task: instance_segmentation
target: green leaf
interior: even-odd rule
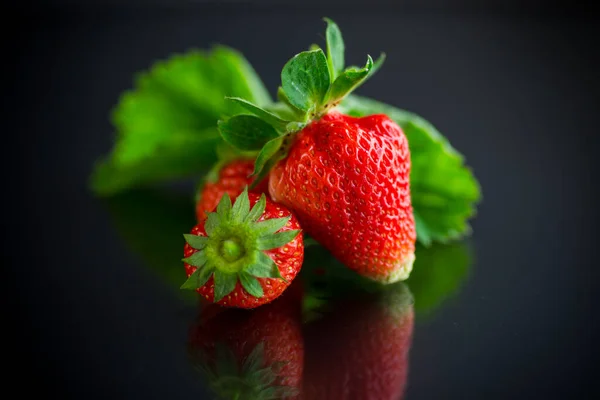
[[[211,276],[215,269],[207,265],[204,266],[199,268],[182,284],[181,289],[189,289],[194,290],[204,286]]]
[[[435,244],[428,248],[418,245],[415,252],[416,257],[412,272],[407,282],[415,299],[415,310],[420,313],[429,314],[439,307],[446,300],[458,292],[468,275],[472,262],[472,252],[467,243],[463,242],[458,242],[450,244]]]
[[[256,223],[253,227],[254,231],[261,235],[271,235],[275,233],[286,225],[289,220],[290,220],[291,216],[287,216],[287,217],[267,219]]]
[[[112,114],[112,122],[115,129],[115,144],[110,154],[97,162],[90,178],[90,187],[96,195],[111,195],[134,186],[147,185],[174,179],[190,177],[204,172],[212,166],[216,160],[214,149],[222,141],[216,128],[217,120],[225,116],[235,115],[243,110],[239,105],[225,100],[225,96],[237,96],[245,98],[261,107],[268,106],[271,102],[267,91],[255,72],[241,54],[234,50],[224,47],[215,47],[211,52],[191,51],[183,55],[176,55],[165,61],[159,61],[148,70],[138,74],[133,89],[123,93]]]
[[[217,160],[214,150],[215,146],[222,141],[216,127],[202,130],[175,131],[167,138],[147,138],[141,135],[129,135],[119,136],[111,154],[105,158],[96,162],[89,182],[91,190],[97,195],[102,196],[114,195],[129,188],[180,178],[190,177],[209,169]]]
[[[254,171],[252,175],[254,178],[252,187],[266,177],[271,167],[273,167],[277,161],[283,157],[282,153],[277,157],[279,151],[283,143],[283,137],[278,137],[266,143],[259,153],[255,161]]]
[[[219,301],[229,294],[235,289],[238,279],[238,275],[234,274],[226,273],[216,269],[214,272],[214,301],[215,303]]]
[[[255,204],[247,215],[245,219],[245,222],[255,222],[261,217],[265,210],[266,206],[266,197],[264,193],[260,195],[260,197],[259,201],[255,203]]]
[[[256,262],[254,264],[250,265],[244,269],[244,272],[256,277],[260,278],[264,278],[283,279],[280,272],[278,267],[275,263],[265,252],[259,251],[258,253]]]
[[[192,234],[184,234],[185,241],[193,248],[198,250],[202,250],[206,245],[208,241],[208,238],[204,236],[200,236]]]
[[[361,82],[367,78],[373,66],[373,60],[369,55],[366,64],[362,69],[351,68],[346,70],[339,75],[332,85],[327,97],[327,101],[334,103],[338,102],[357,87]]]
[[[226,120],[218,122],[219,131],[222,137],[225,141],[238,149],[248,151],[255,150],[259,150],[270,140],[279,136],[273,127],[258,117],[250,115],[237,115]]]
[[[270,235],[260,237],[257,242],[259,250],[268,250],[278,248],[283,246],[287,244],[293,240],[300,232],[300,230],[290,230],[277,233]]]
[[[262,287],[256,278],[251,275],[247,273],[242,272],[238,275],[242,286],[252,297],[261,298],[264,294]]]
[[[323,18],[327,23],[326,35],[327,51],[327,58],[332,82],[344,68],[345,62],[344,57],[345,47],[341,31],[335,22],[328,18]]]
[[[231,218],[232,222],[241,222],[245,220],[250,210],[249,200],[248,193],[248,189],[249,188],[245,187],[243,192],[237,197],[231,211]]]
[[[229,97],[228,99],[232,101],[236,102],[249,111],[261,119],[266,122],[274,128],[279,131],[285,132],[287,124],[292,121],[282,119],[278,116],[243,99],[235,97]]]
[[[322,104],[330,85],[330,77],[326,57],[322,50],[318,49],[313,51],[308,51],[298,54],[288,61],[284,67],[281,74],[282,87],[290,103],[302,111],[307,111]]]
[[[432,241],[445,242],[462,237],[470,233],[469,219],[475,215],[477,205],[481,197],[479,183],[465,163],[463,156],[457,152],[435,127],[418,115],[367,98],[350,95],[342,102],[340,110],[353,116],[362,116],[380,113],[384,113],[401,126],[408,140],[411,154],[411,194],[418,239],[423,245],[429,245]]]

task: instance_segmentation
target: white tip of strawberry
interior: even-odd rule
[[[414,253],[410,253],[401,263],[397,269],[396,269],[388,275],[378,280],[382,283],[386,284],[390,284],[408,279],[412,270],[415,259]]]

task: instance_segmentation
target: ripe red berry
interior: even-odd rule
[[[254,172],[254,161],[246,159],[238,159],[225,164],[218,172],[216,179],[208,179],[201,187],[197,195],[196,210],[197,221],[203,221],[206,217],[206,213],[214,210],[225,193],[227,193],[231,198],[235,198],[248,186],[252,183],[252,178],[248,177]],[[250,192],[259,194],[268,192],[268,180],[264,179],[263,181],[250,190]]]
[[[375,115],[357,118],[333,112],[311,123],[295,136],[286,158],[279,162],[270,172],[269,190],[273,200],[284,205],[294,212],[306,232],[327,248],[344,264],[362,275],[378,281],[389,283],[408,278],[412,268],[416,238],[415,225],[411,203],[409,179],[410,171],[410,156],[407,140],[400,127],[385,115]]]
[[[187,242],[184,247],[184,265],[188,279],[181,287],[195,290],[210,302],[230,307],[253,308],[270,302],[282,294],[296,276],[301,267],[304,254],[303,240],[298,221],[288,209],[267,199],[264,194],[260,196],[245,190],[237,198],[232,206],[229,195],[224,195],[215,211],[208,214],[207,218],[194,227],[190,234],[183,235]]]

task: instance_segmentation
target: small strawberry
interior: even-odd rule
[[[409,181],[411,166],[408,142],[401,128],[386,115],[381,114],[358,118],[342,114],[338,107],[341,101],[375,72],[382,64],[384,56],[374,63],[370,55],[364,68],[351,67],[344,69],[344,45],[338,26],[328,19],[327,38],[327,54],[317,47],[297,55],[287,62],[281,73],[282,85],[278,94],[281,101],[279,107],[266,110],[239,98],[232,99],[255,115],[237,115],[219,123],[220,133],[227,142],[241,150],[254,151],[260,150],[255,161],[255,185],[269,174],[269,192],[273,200],[289,208],[297,217],[307,234],[323,245],[348,267],[366,277],[384,283],[391,283],[408,278],[413,266],[416,236]],[[284,113],[280,109],[287,106]]]
[[[203,374],[213,392],[222,399],[285,399],[297,398],[301,385],[304,357],[304,348],[301,327],[301,302],[289,294],[299,282],[294,282],[291,288],[279,298],[271,303],[255,310],[216,309],[215,305],[210,305],[202,311],[190,330],[188,348],[191,361]]]
[[[197,220],[202,222],[206,217],[206,213],[214,210],[225,193],[229,194],[230,198],[235,198],[242,192],[244,188],[252,183],[253,178],[250,177],[254,169],[254,161],[251,159],[235,159],[228,162],[223,165],[219,165],[217,171],[212,171],[211,174],[200,188],[197,194],[196,211]],[[268,180],[265,179],[250,191],[257,194],[268,193]]]
[[[215,211],[208,213],[207,219],[202,221],[192,229],[191,234],[185,234],[184,265],[188,279],[181,288],[195,290],[209,301],[228,307],[253,308],[268,303],[279,296],[289,285],[300,269],[304,253],[303,239],[300,233],[300,227],[294,215],[284,207],[266,199],[264,194],[260,196],[244,189],[232,205],[228,193],[222,197]]]
[[[344,400],[348,399],[375,400],[394,400],[402,398],[407,383],[409,362],[409,351],[412,339],[413,325],[413,307],[412,297],[405,283],[397,283],[386,288],[383,292],[358,294],[355,290],[350,296],[327,303],[329,310],[319,319],[308,324],[305,330],[306,352],[305,374],[303,386],[304,398],[312,400]]]

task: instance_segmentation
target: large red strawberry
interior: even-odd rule
[[[297,398],[301,387],[304,357],[304,348],[301,327],[301,305],[300,298],[292,293],[299,282],[295,282],[289,290],[274,302],[254,310],[238,310],[218,308],[211,304],[203,310],[190,329],[188,348],[191,360],[196,367],[203,373],[208,385],[220,399],[285,399]]]
[[[200,188],[197,194],[196,211],[197,220],[202,222],[206,217],[206,213],[214,210],[225,193],[229,194],[230,198],[235,198],[242,192],[244,188],[252,183],[253,178],[250,177],[254,169],[254,161],[251,159],[236,159],[226,163],[217,170],[219,171],[214,171],[203,184]],[[266,179],[251,190],[251,192],[259,194],[268,192],[268,180]]]
[[[270,192],[273,199],[293,210],[306,232],[326,247],[341,261],[349,267],[370,278],[387,282],[392,282],[407,278],[413,265],[416,236],[409,189],[410,160],[407,140],[399,126],[384,115],[355,118],[331,112],[319,120],[313,122],[297,134],[286,158],[278,163],[271,172],[269,183]]]
[[[256,115],[238,115],[219,123],[220,132],[225,140],[243,150],[260,150],[255,163],[255,185],[269,173],[269,192],[273,199],[293,211],[307,233],[327,248],[348,267],[362,275],[385,284],[407,279],[413,266],[416,235],[409,181],[411,164],[407,139],[399,126],[385,115],[374,115],[358,118],[342,114],[337,107],[344,97],[361,84],[382,64],[383,56],[376,63],[369,57],[364,68],[351,67],[344,70],[343,42],[337,25],[328,20],[327,39],[327,56],[320,48],[298,54],[285,65],[282,72],[282,86],[278,93],[282,104],[267,111],[241,99],[232,99]]]
[[[305,330],[306,353],[305,374],[303,386],[303,398],[313,400],[349,400],[353,399],[368,400],[397,400],[403,397],[408,377],[409,355],[413,329],[413,314],[412,297],[406,285],[400,282],[389,286],[382,292],[360,295],[355,292],[348,297],[328,303],[329,312],[325,312],[319,319],[308,324]]]
[[[209,213],[206,220],[202,221],[192,229],[191,233],[184,235],[187,242],[184,247],[184,265],[188,279],[181,288],[195,290],[209,301],[228,307],[253,308],[268,303],[278,297],[289,285],[296,276],[301,267],[304,253],[303,240],[298,222],[292,213],[284,207],[266,199],[264,194],[260,196],[245,190],[236,199],[232,207],[229,195],[225,194],[214,212]]]

